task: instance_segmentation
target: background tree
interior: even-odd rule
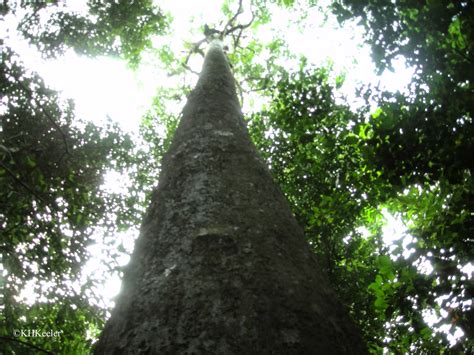
[[[111,165],[108,161],[122,158],[131,143],[115,126],[105,131],[87,123],[82,129],[72,125],[73,115],[71,103],[61,102],[55,93],[47,88],[38,76],[28,73],[20,65],[12,52],[7,49],[3,52],[4,58],[1,81],[6,105],[1,124],[1,144],[0,178],[2,185],[1,201],[2,211],[0,220],[2,225],[1,239],[2,265],[6,272],[3,284],[2,335],[12,334],[12,329],[22,329],[26,324],[64,322],[61,313],[70,312],[78,317],[84,317],[94,324],[100,323],[96,315],[99,311],[87,302],[84,294],[73,284],[79,284],[79,270],[86,257],[85,248],[90,241],[94,226],[101,223],[115,223],[106,219],[107,204],[116,205],[113,196],[108,196],[100,189],[102,172]],[[37,304],[35,312],[16,301],[25,284],[34,282],[37,293],[42,295],[42,304]],[[80,338],[86,329],[71,329],[64,325],[73,338]],[[124,150],[111,150],[115,143],[121,145]],[[73,313],[75,307],[81,309]]]
[[[334,10],[341,20],[357,16],[366,29],[368,42],[372,47],[374,60],[381,71],[399,56],[403,56],[408,64],[416,69],[408,94],[380,92],[374,95],[379,108],[372,116],[367,129],[373,133],[366,143],[374,152],[372,159],[381,173],[381,178],[393,187],[386,197],[388,207],[401,213],[408,223],[414,239],[413,252],[406,260],[400,260],[396,268],[397,280],[392,280],[393,295],[386,304],[396,310],[392,315],[402,316],[406,322],[398,322],[397,329],[401,336],[407,336],[400,328],[406,327],[417,338],[428,339],[431,335],[423,324],[421,314],[428,309],[444,309],[443,322],[463,329],[467,341],[457,346],[460,351],[472,351],[473,293],[472,275],[467,274],[466,265],[471,265],[474,258],[471,235],[473,231],[473,163],[468,154],[473,150],[473,58],[473,2],[446,1],[442,2],[390,1],[361,2],[343,1],[334,4]],[[421,275],[412,268],[417,260],[428,260],[434,269],[430,275]]]
[[[9,353],[21,353],[36,350],[66,353],[86,353],[90,347],[92,334],[102,326],[106,311],[100,306],[100,297],[94,293],[95,280],[84,280],[80,272],[88,257],[87,246],[94,242],[94,234],[98,228],[112,232],[122,225],[134,224],[137,213],[137,196],[124,197],[106,192],[102,187],[104,173],[109,169],[124,170],[132,165],[130,150],[134,149],[131,139],[111,122],[103,129],[75,116],[73,102],[61,100],[56,92],[48,88],[41,78],[24,67],[19,56],[6,44],[2,49],[1,77],[0,82],[2,95],[0,131],[0,206],[0,245],[2,273],[1,283],[0,350]],[[32,2],[25,8],[3,2],[2,11],[6,17],[18,12],[25,13],[19,29],[47,55],[56,55],[71,46],[90,55],[117,53],[135,63],[139,53],[148,42],[149,35],[162,29],[165,24],[164,18],[157,9],[144,2],[111,4],[92,2],[87,16],[70,13],[58,3],[51,4]],[[62,329],[61,341],[42,338],[13,337],[13,329],[53,329]],[[33,306],[26,304],[20,297],[26,285],[34,285],[33,290],[39,296]],[[50,16],[40,27],[40,18],[44,20],[43,12]],[[124,45],[113,43],[118,35]],[[89,15],[97,16],[96,23],[91,22]]]

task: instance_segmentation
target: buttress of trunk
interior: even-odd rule
[[[343,307],[336,300],[288,206],[287,202],[249,138],[236,95],[234,80],[224,53],[217,43],[208,50],[200,78],[186,105],[172,144],[164,159],[161,176],[145,218],[130,262],[124,274],[123,285],[111,317],[107,323],[95,350],[96,354],[293,354],[351,354],[366,353],[365,346]]]

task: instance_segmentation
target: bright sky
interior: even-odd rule
[[[137,132],[140,118],[149,107],[157,87],[162,84],[172,86],[169,82],[178,79],[168,78],[165,73],[147,65],[142,66],[135,72],[129,70],[123,61],[105,57],[93,59],[78,56],[72,51],[67,52],[65,56],[57,60],[51,61],[43,60],[38,52],[10,30],[10,37],[7,43],[13,44],[27,66],[39,73],[51,87],[61,91],[65,98],[73,98],[76,103],[76,112],[79,117],[99,123],[108,116],[120,124],[123,129],[129,132]],[[293,12],[269,4],[272,9],[272,22],[259,30],[259,38],[265,42],[271,41],[274,37],[284,39],[292,52],[304,54],[313,63],[323,65],[329,61],[333,62],[334,73],[346,72],[346,82],[342,89],[343,93],[351,100],[355,100],[355,88],[359,82],[381,83],[383,87],[393,90],[402,90],[410,81],[413,71],[405,68],[403,60],[398,60],[395,65],[396,72],[386,72],[380,77],[376,77],[368,46],[363,45],[362,30],[354,25],[348,25],[341,29],[332,15],[324,25],[324,15],[316,8],[310,10],[306,21],[297,24],[302,15],[299,11]],[[202,37],[195,29],[206,23],[217,23],[221,17],[220,10],[222,4],[221,0],[209,1],[205,7],[202,2],[182,0],[158,1],[162,8],[173,15],[172,33],[169,42],[176,51],[182,51],[183,40],[193,41]],[[74,1],[74,10],[79,11],[84,10],[85,1]],[[242,21],[246,21],[250,16],[249,12],[242,14]],[[201,61],[198,56],[194,68],[198,71]],[[7,28],[15,27],[6,20]],[[194,30],[190,37],[190,28]],[[73,2],[68,2],[69,8]]]
[[[22,59],[28,67],[38,72],[52,88],[60,90],[65,98],[74,98],[78,117],[101,124],[107,116],[120,124],[123,130],[132,133],[137,133],[141,117],[149,107],[153,96],[160,85],[174,86],[166,74],[148,61],[134,72],[129,69],[123,61],[106,57],[93,59],[80,57],[71,51],[58,60],[48,61],[41,59],[40,55],[23,40],[10,31],[8,45],[12,45],[20,54]],[[271,4],[272,22],[258,30],[261,41],[268,42],[275,38],[281,38],[287,43],[291,52],[304,54],[312,63],[322,65],[332,62],[335,73],[346,73],[346,81],[342,89],[345,96],[350,100],[355,100],[355,89],[360,82],[378,84],[392,91],[404,89],[410,82],[413,70],[405,68],[403,59],[396,60],[394,72],[386,72],[380,77],[376,77],[374,66],[371,60],[369,48],[363,44],[362,29],[353,24],[340,28],[335,18],[330,14],[325,24],[323,14],[316,8],[309,11],[306,21],[299,21],[302,17],[301,13],[279,8]],[[167,42],[177,51],[182,51],[183,40],[192,41],[200,40],[201,36],[198,32],[191,33],[189,29],[196,29],[205,23],[216,24],[221,18],[221,0],[202,2],[204,1],[171,0],[173,1],[157,1],[162,8],[172,14],[173,20],[171,37],[167,39],[157,39],[156,43]],[[110,248],[116,248],[120,245],[129,253],[133,248],[133,243],[137,230],[114,236],[116,241],[107,247],[98,235],[99,242],[90,247],[92,258],[83,270],[84,279],[98,273],[106,279],[99,293],[103,293],[106,303],[110,302],[120,289],[120,281],[117,276],[107,277],[107,271],[104,264],[112,262],[109,255]],[[392,245],[402,237],[404,246],[411,242],[413,238],[407,235],[406,229],[400,219],[384,212],[387,223],[384,230],[387,245]],[[123,188],[123,178],[115,172],[108,172],[104,189],[111,189],[116,192]],[[11,28],[15,20],[11,18],[0,24],[0,34],[3,38],[6,28]],[[75,10],[84,11],[85,1],[74,1]],[[123,265],[127,263],[129,258],[125,256],[118,262]],[[241,21],[248,21],[250,14],[245,12]],[[199,72],[200,59],[193,64]],[[424,264],[426,271],[430,272],[431,265]],[[31,296],[31,292],[26,291],[24,297]],[[248,1],[244,1],[244,8],[248,8]],[[410,251],[406,250],[403,255],[409,255]],[[244,106],[244,112],[250,108]]]

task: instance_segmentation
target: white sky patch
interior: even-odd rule
[[[460,327],[454,327],[450,324],[444,324],[434,329],[436,332],[443,333],[446,335],[449,342],[451,346],[455,345],[461,337],[465,335]],[[446,311],[441,308],[438,314],[435,310],[431,309],[426,309],[422,310],[423,319],[429,327],[433,329],[438,322],[442,321],[442,319],[448,315]]]
[[[357,25],[355,21],[347,21],[341,28],[335,16],[329,13],[326,20],[323,13],[315,6],[310,10],[302,31],[298,31],[292,26],[288,26],[289,30],[285,32],[286,40],[292,52],[304,54],[312,63],[319,65],[332,64],[333,74],[345,74],[345,81],[340,90],[354,109],[362,104],[355,96],[356,89],[362,85],[370,84],[381,89],[394,92],[399,91],[406,92],[414,73],[414,68],[407,68],[404,58],[399,56],[393,62],[393,71],[385,70],[380,76],[376,75],[376,67],[372,60],[370,46],[364,43],[364,31],[362,27]],[[287,12],[280,11],[281,22],[290,24],[297,21],[294,14]]]
[[[449,324],[444,324],[437,328],[438,333],[439,332],[445,334],[451,346],[455,345],[458,341],[460,338],[464,336],[464,333],[460,327],[454,327],[453,325]]]
[[[100,124],[105,122],[106,117],[110,117],[113,121],[118,122],[125,132],[138,132],[138,127],[142,116],[151,103],[152,90],[149,85],[144,85],[139,82],[133,72],[128,69],[125,62],[120,60],[106,57],[92,59],[85,57],[81,57],[71,51],[56,61],[46,61],[37,69],[49,85],[62,91],[64,97],[74,98],[77,116],[87,120]]]
[[[425,257],[422,256],[419,260],[419,264],[417,266],[418,270],[422,273],[426,275],[432,274],[432,273],[434,270],[432,263]]]
[[[104,182],[102,188],[106,191],[110,193],[115,193],[124,195],[128,193],[128,190],[132,183],[132,182],[128,174],[126,174],[113,170],[108,170],[104,175],[103,180],[104,178]]]
[[[104,231],[97,231],[95,237],[96,243],[91,245],[87,248],[90,258],[82,270],[81,279],[83,284],[89,279],[101,280],[96,285],[97,293],[101,295],[104,302],[104,306],[109,307],[113,305],[113,301],[120,291],[121,285],[121,279],[118,270],[128,264],[130,260],[130,254],[132,253],[138,233],[138,229],[132,229],[125,232],[109,235]],[[110,271],[115,268],[115,272]]]
[[[414,75],[415,69],[411,67],[407,67],[404,57],[398,56],[392,61],[393,71],[385,70],[382,74],[380,78],[380,88],[388,91],[395,92],[398,90],[404,93],[404,94],[408,94],[408,87]]]
[[[473,278],[474,276],[474,264],[470,262],[460,268],[461,272],[462,272],[468,276],[469,278]]]
[[[16,19],[10,15],[3,23],[3,32],[8,31],[7,45],[11,45],[20,55],[26,66],[38,72],[51,87],[62,92],[64,98],[73,98],[76,104],[76,114],[83,119],[89,120],[101,125],[107,117],[120,124],[124,131],[136,133],[142,116],[149,107],[158,86],[170,87],[176,85],[178,78],[168,77],[164,71],[145,63],[134,72],[128,68],[124,61],[112,58],[102,57],[92,59],[79,56],[72,51],[57,60],[43,60],[40,54],[14,31],[8,30],[16,27]],[[375,74],[375,67],[371,60],[369,47],[363,44],[363,32],[361,27],[349,22],[342,29],[333,14],[329,14],[326,24],[323,12],[316,7],[309,9],[307,19],[298,24],[301,14],[270,4],[272,15],[271,26],[262,26],[258,33],[260,41],[267,42],[279,37],[284,39],[292,52],[303,54],[314,64],[321,65],[332,62],[335,73],[346,73],[346,80],[341,92],[351,100],[355,101],[355,88],[362,82],[370,82],[392,91],[401,90],[407,86],[414,72],[405,68],[403,57],[394,62],[395,72],[386,71],[379,78]],[[197,28],[207,23],[223,26],[221,11],[223,0],[208,1],[205,7],[202,2],[193,2],[182,0],[176,0],[157,4],[165,11],[172,14],[171,37],[168,42],[175,51],[184,55],[183,41],[193,42],[202,38],[202,33]],[[80,2],[65,2],[67,8],[84,14],[84,4]],[[195,55],[189,63],[192,68],[199,71],[203,59]],[[241,21],[246,22],[251,18],[248,10],[241,15]],[[266,101],[253,98],[253,107],[259,106]],[[198,77],[190,76],[192,85]],[[250,110],[246,99],[244,111]],[[163,43],[164,37],[157,37],[158,41]],[[248,5],[244,0],[244,9],[249,9]],[[232,4],[231,9],[236,8],[237,4]],[[179,112],[174,106],[172,112]]]
[[[40,295],[39,293],[35,292],[36,280],[30,280],[25,283],[24,287],[21,291],[18,296],[18,299],[30,306],[34,304],[35,302],[39,301]]]
[[[162,1],[155,1],[153,2],[165,12],[169,12],[173,16],[173,21],[171,28],[176,36],[178,36],[177,40],[181,40],[181,42],[185,40],[189,41],[190,24],[194,23],[202,26],[206,23],[210,25],[215,23],[222,19],[221,8],[223,1],[221,0],[196,1],[182,0]],[[202,35],[200,32],[199,35],[196,39],[197,40],[201,39]],[[248,8],[248,4],[244,4],[245,8]]]
[[[87,1],[82,0],[63,0],[64,5],[70,10],[83,16],[88,14],[88,10]]]
[[[384,242],[388,245],[392,244],[396,241],[404,237],[406,233],[406,228],[403,222],[399,216],[394,216],[387,210],[383,208],[382,214],[386,222],[382,229],[383,234],[384,238]]]
[[[368,228],[364,226],[361,226],[356,228],[356,231],[362,235],[362,237],[367,238],[371,235],[371,233],[368,229]]]
[[[76,116],[103,126],[108,117],[119,123],[124,132],[137,133],[141,118],[150,105],[158,83],[152,76],[141,73],[135,73],[127,67],[125,61],[109,57],[90,58],[78,55],[71,49],[58,59],[44,59],[39,52],[17,33],[14,29],[19,19],[9,14],[0,24],[0,32],[5,39],[5,44],[12,47],[19,55],[21,60],[27,68],[37,72],[45,81],[48,86],[60,92],[63,99],[72,98],[75,102],[75,108]]]
[[[386,222],[382,229],[382,233],[384,242],[388,247],[389,245],[390,257],[392,260],[396,260],[400,256],[400,252],[399,248],[401,247],[401,255],[405,258],[407,258],[416,250],[412,247],[408,245],[415,242],[415,238],[408,233],[408,230],[402,219],[400,215],[393,215],[385,209],[383,209],[382,214]]]

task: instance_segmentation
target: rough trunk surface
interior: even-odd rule
[[[186,105],[172,145],[164,159],[159,183],[144,221],[114,310],[101,336],[95,351],[99,354],[350,354],[366,353],[365,347],[342,306],[338,303],[324,278],[284,197],[250,139],[241,112],[235,91],[234,80],[222,49],[214,44],[208,51],[200,78]]]

